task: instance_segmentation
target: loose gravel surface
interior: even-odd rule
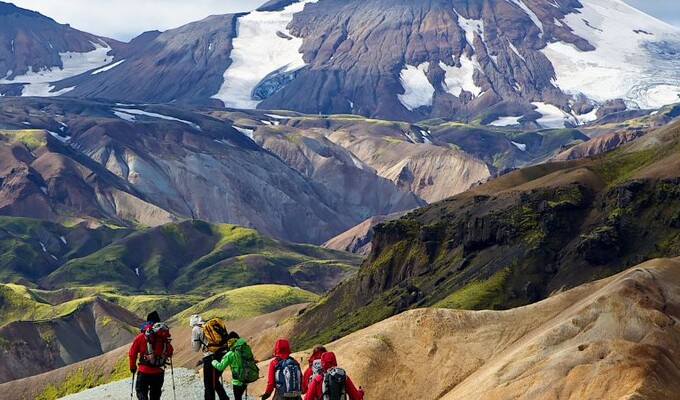
[[[175,368],[174,372],[175,392],[173,396],[173,388],[171,370],[166,370],[165,378],[161,400],[172,400],[176,399],[185,400],[204,400],[204,394],[202,377],[198,375],[196,371],[183,368]],[[61,398],[67,400],[117,399],[118,400],[130,398],[131,390],[131,378],[121,380],[97,387],[75,394]],[[224,384],[226,391],[230,398],[233,399],[233,394],[230,385]],[[253,400],[256,398],[249,395],[246,399]],[[132,399],[136,399],[136,395]]]

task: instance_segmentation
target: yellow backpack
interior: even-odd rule
[[[219,318],[215,317],[208,320],[201,326],[206,340],[203,344],[207,350],[214,353],[223,352],[227,350],[228,332],[225,323]]]

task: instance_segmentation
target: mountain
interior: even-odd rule
[[[261,147],[228,120],[222,120],[197,112],[170,106],[153,105],[139,106],[67,99],[32,99],[2,98],[0,116],[0,191],[0,214],[33,217],[59,221],[100,223],[105,222],[124,226],[139,224],[154,226],[187,218],[196,218],[214,222],[227,222],[255,228],[266,234],[292,241],[320,243],[370,216],[413,208],[424,203],[417,196],[367,169],[361,174],[362,186],[348,184],[341,188],[326,182],[326,175],[308,176],[286,164],[284,160]],[[341,161],[342,171],[328,169],[335,179],[352,182],[359,168],[345,150]],[[259,113],[247,117],[262,127],[275,119]],[[467,186],[464,181],[459,190]]]
[[[0,67],[0,95],[23,96],[55,96],[63,94],[73,89],[64,87],[56,88],[55,82],[90,71],[98,70],[113,61],[116,51],[125,51],[129,45],[110,39],[75,30],[68,25],[62,25],[47,17],[35,12],[19,8],[10,3],[0,2]]]
[[[179,102],[240,108],[284,109],[313,114],[348,113],[380,118],[412,121],[438,117],[468,121],[476,118],[486,125],[562,128],[591,121],[617,108],[656,108],[675,101],[680,90],[680,73],[673,59],[680,47],[680,31],[617,0],[562,0],[557,3],[546,0],[409,1],[405,0],[374,1],[305,0],[270,3],[251,13],[210,17],[163,33],[149,33],[119,52],[114,63],[54,84],[58,90],[74,87],[65,95],[139,102]]]
[[[302,316],[295,338],[307,344],[340,336],[410,308],[428,306],[473,309],[508,309],[537,301],[557,292],[616,272],[650,258],[680,255],[678,227],[680,204],[677,188],[680,123],[675,122],[614,151],[595,158],[558,163],[549,163],[514,171],[459,195],[414,211],[399,219],[375,226],[371,252],[356,275],[333,289],[318,305],[307,310]]]

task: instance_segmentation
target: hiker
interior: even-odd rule
[[[145,331],[156,323],[160,323],[161,321],[160,317],[157,311],[154,310],[146,316],[146,321],[141,324],[140,327],[140,332],[144,332]]]
[[[215,392],[220,400],[230,400],[220,380],[221,375],[215,369],[212,364],[212,360],[220,360],[226,352],[226,343],[227,337],[226,333],[224,339],[225,341],[224,348],[220,348],[219,344],[215,345],[210,344],[204,330],[206,323],[199,314],[190,316],[190,326],[192,326],[192,348],[195,352],[203,350],[203,357],[196,365],[203,365],[204,400],[215,400]],[[210,321],[216,320],[212,318]]]
[[[274,346],[274,354],[275,358],[269,363],[267,384],[264,395],[263,393],[260,399],[265,400],[269,398],[275,390],[274,396],[273,400],[302,400],[301,384],[302,376],[299,364],[294,358],[290,357],[290,346],[287,339],[277,339]]]
[[[315,375],[321,373],[321,355],[327,351],[325,347],[321,345],[316,345],[313,349],[308,361],[309,366],[304,372],[302,381],[301,385],[302,393],[306,393],[309,384]]]
[[[134,339],[128,353],[130,370],[133,375],[137,374],[135,385],[138,400],[160,400],[164,380],[165,366],[173,354],[173,348],[170,342],[170,336],[169,327],[160,321],[159,315],[155,311],[147,317],[147,322],[143,329]]]
[[[317,375],[310,383],[306,394],[304,400],[340,399],[347,398],[351,400],[362,400],[364,395],[363,389],[357,389],[349,377],[342,368],[337,367],[336,355],[332,352],[324,352],[321,357],[321,362],[323,374]],[[346,397],[342,396],[346,394]]]
[[[259,370],[254,359],[250,348],[244,339],[240,338],[236,332],[230,332],[228,343],[229,350],[224,356],[221,361],[213,360],[211,365],[218,371],[223,372],[227,367],[231,367],[232,373],[232,378],[231,382],[233,389],[235,400],[242,400],[244,394],[247,390],[247,384],[253,382],[259,378]]]

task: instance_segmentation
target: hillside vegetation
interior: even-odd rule
[[[680,139],[680,123],[674,123],[612,152],[594,158],[568,162],[546,164],[515,171],[463,194],[415,211],[398,220],[386,222],[375,227],[372,251],[357,275],[339,285],[299,319],[296,337],[303,346],[336,338],[410,308],[428,306],[475,309],[508,309],[541,300],[553,293],[596,279],[606,277],[645,260],[658,257],[671,257],[680,254]]]

